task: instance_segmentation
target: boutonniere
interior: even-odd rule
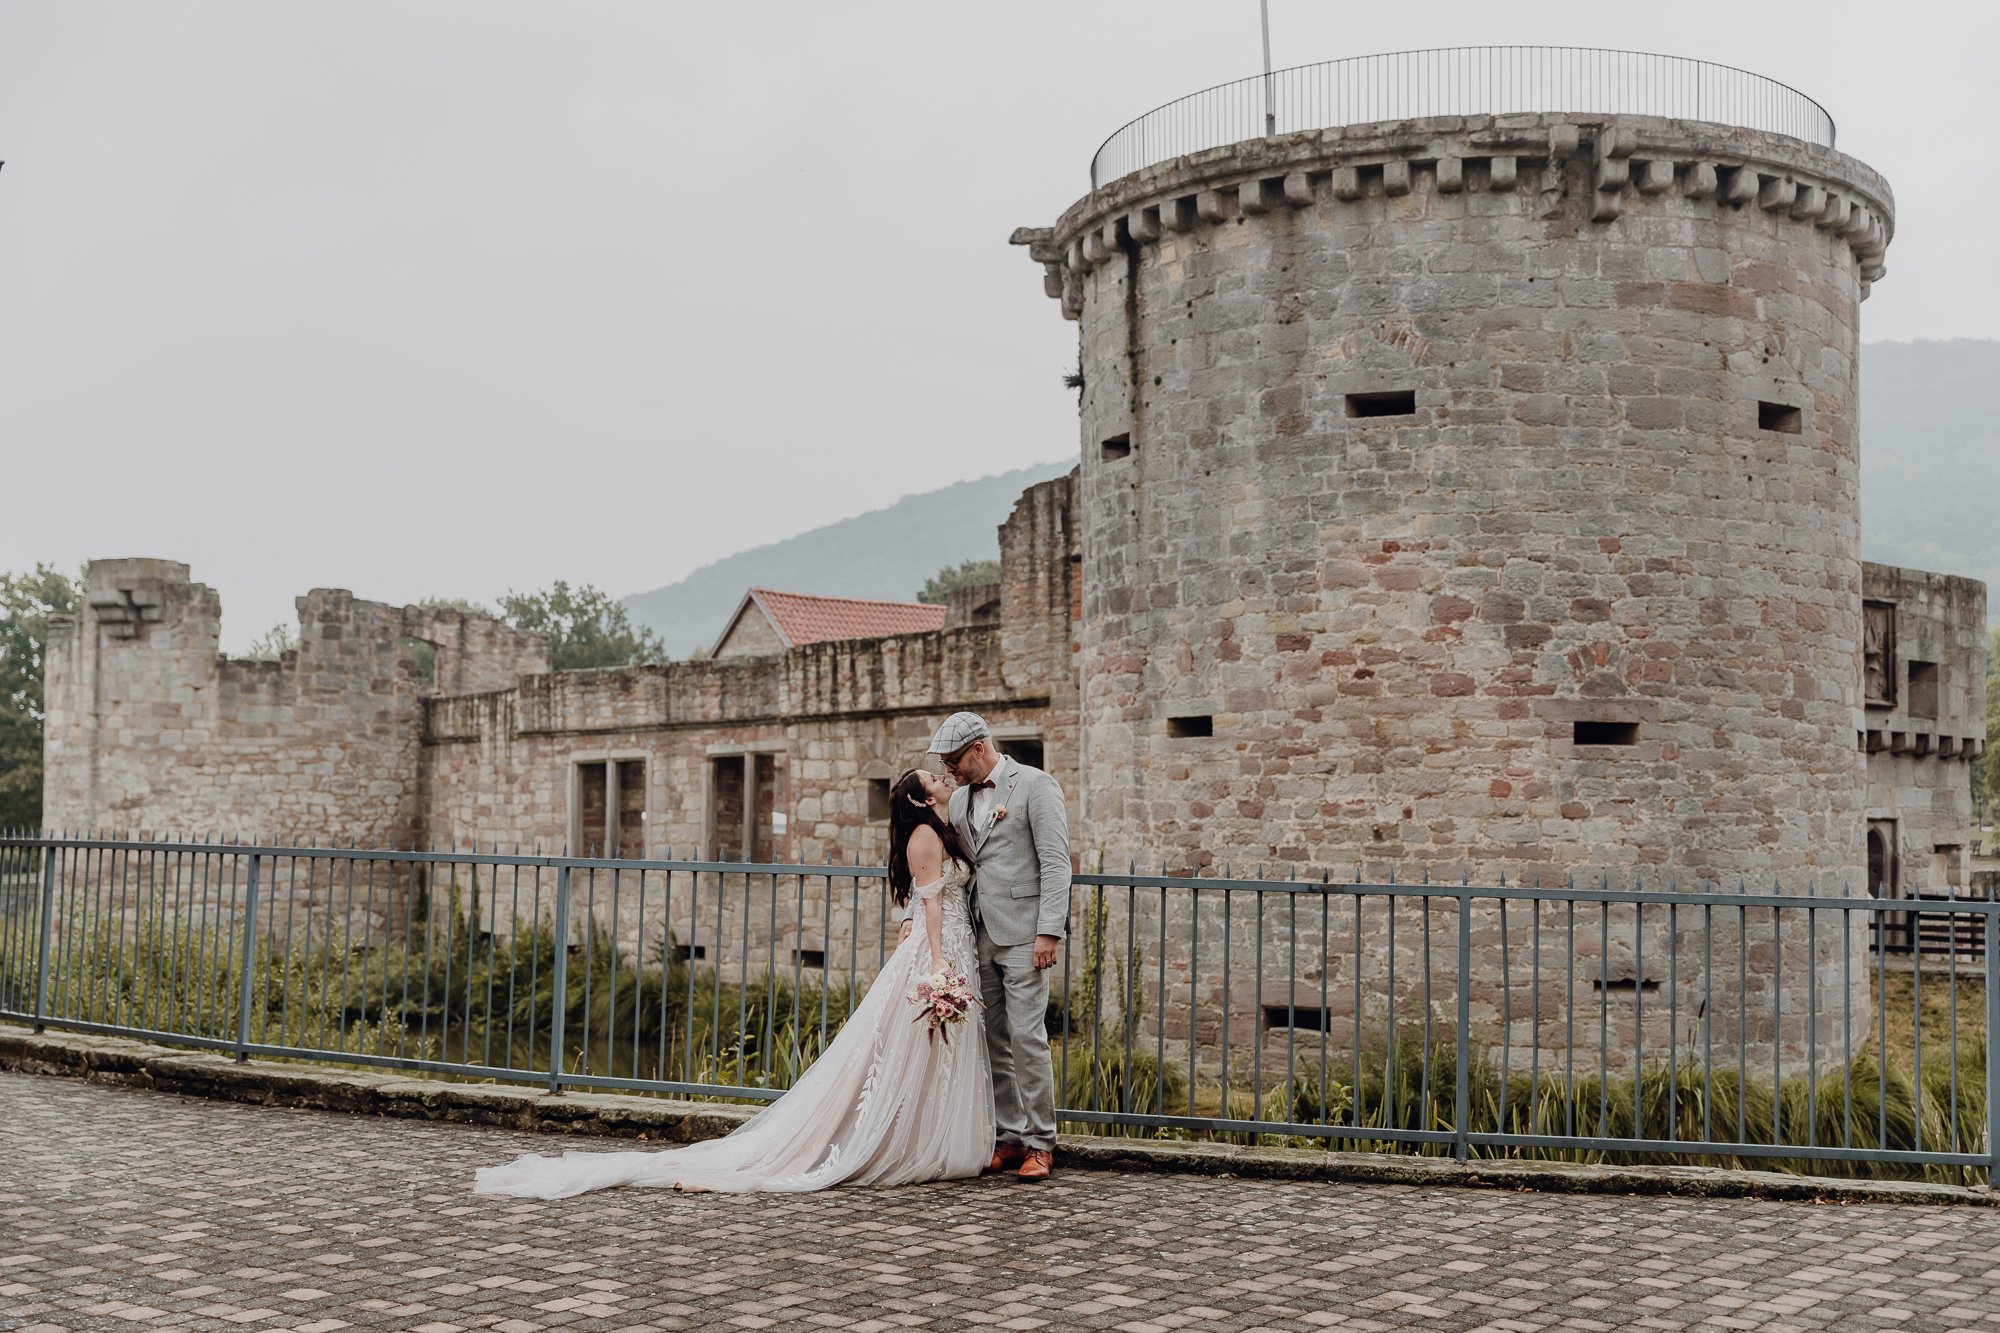
[[[1005,818],[1007,814],[1007,806],[1004,796],[988,815],[983,826],[983,831],[990,832],[992,828]],[[1009,783],[1006,794],[1010,796],[1018,779]]]

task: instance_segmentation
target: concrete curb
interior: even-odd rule
[[[260,1060],[239,1064],[223,1053],[177,1049],[120,1038],[53,1032],[36,1035],[26,1028],[0,1023],[0,1070],[53,1075],[243,1103],[490,1125],[524,1131],[685,1143],[727,1134],[756,1108],[578,1091],[548,1096],[529,1085],[451,1083],[382,1072]],[[1871,1202],[1992,1206],[2000,1200],[1988,1189],[1898,1181],[1854,1181],[1706,1167],[1624,1166],[1496,1160],[1459,1164],[1448,1159],[1190,1142],[1065,1136],[1060,1147],[1061,1165],[1094,1169],[1167,1171],[1252,1178],[1386,1184],[1478,1186],[1559,1193],[1598,1192],[1852,1203]]]

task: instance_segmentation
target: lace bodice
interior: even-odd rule
[[[944,966],[970,976],[975,966],[976,956],[969,906],[969,890],[973,877],[972,866],[955,859],[948,863],[943,875],[933,884],[912,887],[913,934],[928,941],[925,924],[924,905],[928,899],[941,896],[942,909],[941,936],[946,958],[932,961],[933,967]]]

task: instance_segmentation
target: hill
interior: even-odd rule
[[[2000,382],[2000,340],[1959,340],[1868,344],[1862,349],[1861,474],[1864,555],[1867,559],[1983,579],[1989,586],[1989,611],[2000,624],[2000,483],[2000,425],[1985,404],[1985,386]]]
[[[997,526],[1008,517],[1021,492],[1032,484],[1068,472],[1075,463],[1064,461],[1019,469],[905,498],[886,508],[846,519],[715,561],[676,583],[623,598],[634,621],[657,630],[671,656],[682,657],[711,645],[747,589],[755,585],[824,595],[912,600],[928,575],[966,560],[998,557]],[[922,569],[912,569],[910,550],[926,551]]]

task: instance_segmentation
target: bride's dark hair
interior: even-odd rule
[[[919,777],[920,770],[912,769],[901,776],[892,789],[890,803],[890,844],[888,871],[892,900],[898,908],[907,905],[911,896],[912,878],[908,858],[908,844],[917,827],[930,827],[940,836],[947,857],[969,861],[960,837],[938,810],[928,804],[928,794]]]

